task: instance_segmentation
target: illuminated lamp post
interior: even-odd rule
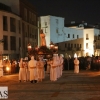
[[[56,45],[51,41],[50,45],[50,49],[54,55],[55,54],[56,54],[58,50],[58,46]]]
[[[7,67],[6,65],[6,70],[9,74],[11,70],[8,66]]]
[[[27,46],[28,52],[28,56],[30,56],[32,48],[31,44],[29,43]]]
[[[39,46],[41,47],[36,46],[35,48],[32,48],[31,44],[29,43],[27,47],[28,51],[28,55],[30,58],[33,54],[36,58],[36,59],[41,56],[45,58],[45,59],[49,59],[52,58],[53,54],[56,54],[58,50],[58,46],[56,45],[52,42],[50,44],[50,48],[47,48],[47,46]]]
[[[29,43],[27,47],[29,51],[33,48],[32,47],[30,43]]]

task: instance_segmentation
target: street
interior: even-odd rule
[[[51,82],[49,78],[49,74],[46,74],[46,78],[42,82],[34,84],[33,84],[29,82],[23,82],[19,83],[18,78],[18,74],[8,75],[6,75],[2,77],[0,77],[0,86],[8,86],[8,100],[100,100],[100,71],[94,71],[80,70],[80,73],[76,74],[72,72],[74,71],[72,70],[68,71],[65,71],[63,72],[63,76],[60,78],[55,82]]]

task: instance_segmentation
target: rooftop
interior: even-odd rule
[[[0,10],[9,11],[7,12],[12,12],[11,7],[8,6],[2,3],[0,3]]]

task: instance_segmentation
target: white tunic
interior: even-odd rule
[[[30,73],[30,81],[35,80],[37,80],[38,76],[37,75],[37,61],[33,59],[35,58],[32,56],[30,62],[29,60],[28,66]]]
[[[51,62],[50,66],[51,64],[50,73],[50,80],[52,81],[56,81],[57,79],[57,61],[55,56],[53,59],[53,61],[51,61]]]
[[[22,57],[19,63],[19,69],[20,67],[19,72],[19,80],[25,80],[25,72],[23,64],[23,59]]]
[[[79,60],[76,58],[74,61],[74,73],[79,73]]]
[[[37,70],[38,68],[38,79],[44,79],[45,75],[44,74],[44,61],[38,61],[37,65],[38,64]]]

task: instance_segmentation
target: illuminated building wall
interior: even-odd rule
[[[0,4],[3,6],[0,6],[0,23],[1,21],[0,33],[1,37],[0,38],[2,39],[4,38],[6,42],[3,43],[6,44],[2,46],[2,49],[3,55],[8,55],[10,59],[20,59],[18,58],[27,56],[27,44],[30,43],[31,43],[33,47],[37,45],[38,43],[38,35],[37,18],[37,14],[36,10],[33,5],[26,0],[0,0]],[[10,36],[8,35],[11,35],[11,39],[9,39]],[[3,27],[4,25],[5,29],[4,31]],[[13,44],[13,47],[12,44],[10,42],[14,43]],[[4,20],[3,18],[4,15]],[[8,44],[8,49],[7,47]],[[14,41],[16,42],[13,42]]]
[[[75,52],[76,54],[77,52],[77,55],[81,56],[85,56],[89,55],[90,56],[94,55],[94,36],[99,34],[99,29],[98,29],[91,27],[87,27],[87,23],[82,23],[77,26],[73,26],[67,27],[64,26],[64,21],[65,19],[61,17],[52,16],[48,15],[49,16],[42,16],[40,17],[41,21],[40,20],[41,27],[44,31],[45,35],[46,33],[46,39],[48,47],[50,43],[50,41],[53,41],[54,43],[58,43],[59,47],[59,51],[62,53],[66,53],[67,52],[68,54],[73,56]],[[47,28],[46,26],[47,24]],[[99,45],[98,46],[99,48]]]

